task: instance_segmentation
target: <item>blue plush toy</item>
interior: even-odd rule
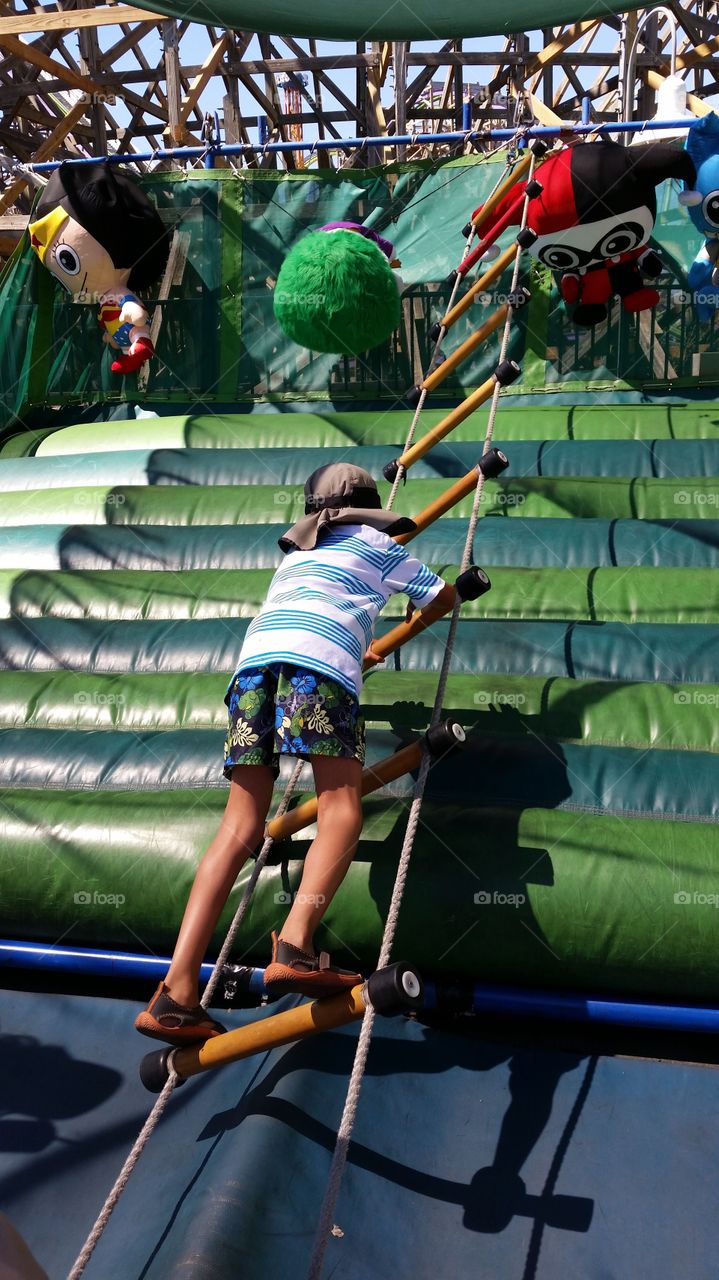
[[[719,303],[719,116],[712,112],[697,120],[688,131],[685,147],[695,166],[696,178],[693,188],[687,187],[678,198],[687,208],[692,222],[705,237],[705,242],[691,266],[688,279],[698,319],[702,322],[710,321]]]

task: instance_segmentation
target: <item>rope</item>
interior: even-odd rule
[[[422,388],[407,435],[404,446],[403,453],[407,451],[413,442],[416,428],[428,394],[427,390]],[[404,481],[406,474],[406,469],[400,465],[392,486],[386,509],[392,509],[400,484]],[[434,365],[446,332],[445,327],[441,327],[433,349],[429,365],[430,370]],[[458,273],[454,281],[449,301],[445,309],[445,314],[452,309],[463,278]],[[492,197],[513,166],[514,161],[510,158],[486,199]],[[466,239],[461,261],[465,259],[470,251],[475,232],[473,224]]]
[[[232,921],[212,972],[206,986],[201,1003],[203,1008],[209,1007],[211,1000],[222,970],[229,956],[237,933],[245,917],[251,898],[260,875],[274,844],[273,838],[267,835],[256,860],[254,868]],[[293,792],[299,778],[304,763],[302,759],[298,759],[286,786],[275,815],[278,819],[286,812]]]
[[[113,1212],[145,1147],[166,1109],[179,1078],[172,1067],[172,1057],[170,1057],[169,1077],[147,1118],[112,1188],[105,1200],[98,1216],[68,1276],[68,1280],[77,1280],[83,1274]],[[223,967],[230,953],[235,937],[246,914],[254,889],[274,843],[272,837],[267,836],[257,857],[254,869],[245,889],[203,994],[201,1002],[203,1009],[209,1006]],[[286,786],[275,816],[280,818],[286,811],[303,765],[301,758],[296,764]]]
[[[363,1018],[344,1106],[313,1246],[307,1280],[320,1280],[325,1253],[332,1228],[335,1209],[346,1164],[371,1042],[376,1013],[369,1005]],[[414,791],[377,965],[378,970],[387,965],[391,954],[412,852],[418,826],[430,764],[429,752],[424,752]],[[452,614],[431,719],[431,728],[439,723],[452,659],[461,603],[457,598]],[[470,565],[485,478],[482,471],[478,469],[478,478],[462,556],[461,570],[465,571]],[[501,387],[496,383],[492,397],[483,454],[490,448]],[[508,312],[502,336],[500,362],[506,357],[511,329],[511,312]],[[520,270],[520,253],[515,258],[511,289],[516,289]],[[529,201],[525,197],[521,226],[525,226]],[[529,181],[533,178],[534,158],[529,169]]]

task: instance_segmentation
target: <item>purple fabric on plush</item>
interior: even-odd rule
[[[371,239],[381,250],[390,261],[394,256],[394,247],[392,243],[370,228],[350,221],[339,221],[326,224],[319,229],[321,231],[330,231],[344,229],[358,232],[366,238]]]

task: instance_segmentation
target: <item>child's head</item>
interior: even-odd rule
[[[315,549],[322,529],[338,524],[365,524],[391,535],[413,531],[416,527],[410,519],[383,509],[375,481],[367,471],[353,464],[344,462],[325,465],[313,472],[304,485],[305,514],[278,542],[283,551]]]
[[[324,465],[313,472],[304,484],[305,508],[305,515],[330,507],[342,508],[347,507],[363,510],[381,509],[381,502],[376,483],[370,474],[362,468],[350,463],[336,463]]]

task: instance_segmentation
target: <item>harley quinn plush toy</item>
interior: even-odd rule
[[[563,301],[573,308],[572,319],[579,326],[591,326],[606,318],[610,299],[619,294],[626,312],[636,312],[655,307],[660,296],[643,278],[659,276],[662,268],[658,254],[648,246],[656,215],[656,187],[668,177],[692,182],[695,168],[687,152],[665,142],[626,148],[609,141],[570,145],[544,161],[535,174],[542,190],[528,204],[527,230],[519,238],[530,254],[556,274]],[[515,205],[514,223],[520,223],[525,181],[514,186],[481,229],[486,237],[493,225]]]
[[[125,374],[135,371],[154,354],[147,311],[134,290],[147,288],[161,276],[168,258],[169,241],[156,207],[128,175],[104,162],[86,166],[64,163],[54,172],[40,198],[28,228],[32,248],[45,267],[77,300],[97,304],[104,340],[117,354],[111,366],[113,372]]]

